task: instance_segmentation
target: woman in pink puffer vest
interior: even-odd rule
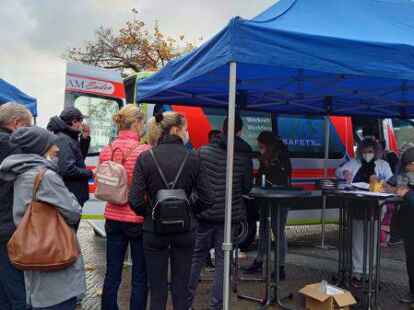
[[[105,211],[105,217],[106,221],[105,225],[107,248],[106,246],[107,268],[104,283],[102,298],[102,310],[118,310],[117,298],[118,290],[121,283],[124,258],[128,247],[130,244],[133,267],[132,268],[132,288],[130,302],[130,309],[139,310],[145,309],[147,295],[147,281],[141,228],[142,230],[143,217],[137,216],[128,204],[122,205],[118,205],[107,203]],[[141,145],[139,140],[143,125],[144,116],[139,110],[137,106],[130,104],[121,109],[114,117],[114,121],[118,128],[119,132],[118,137],[111,143],[111,147],[107,146],[101,152],[99,162],[111,161],[112,151],[115,150],[113,158],[115,162],[122,163],[127,171],[129,184],[131,184],[135,164],[140,154],[150,149],[150,145]]]

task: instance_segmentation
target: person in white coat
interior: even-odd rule
[[[361,182],[369,184],[371,176],[374,176],[380,180],[386,181],[393,176],[392,170],[387,162],[381,159],[376,158],[377,149],[378,145],[374,139],[365,139],[359,145],[356,158],[347,162],[337,169],[336,174],[337,178],[345,180],[349,183],[357,183]],[[355,287],[361,287],[361,276],[363,273],[363,256],[364,242],[363,238],[364,234],[364,225],[362,209],[358,210],[358,203],[354,203],[353,207],[352,238],[353,243],[352,248],[352,261],[354,277],[352,283]],[[369,262],[367,262],[366,274],[369,268]]]

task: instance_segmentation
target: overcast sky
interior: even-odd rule
[[[162,31],[171,35],[184,35],[190,40],[195,40],[201,36],[205,39],[209,38],[226,25],[229,19],[235,16],[241,16],[247,18],[253,17],[274,3],[274,0],[124,0],[1,0],[0,5],[0,77],[15,85],[22,90],[38,99],[39,124],[44,125],[50,117],[58,113],[63,105],[63,99],[65,72],[65,63],[61,56],[68,47],[79,47],[87,40],[93,39],[94,30],[101,25],[112,27],[116,29],[131,17],[131,9],[136,8],[140,13],[140,17],[150,26],[158,19]]]

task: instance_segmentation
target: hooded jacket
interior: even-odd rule
[[[63,178],[64,182],[67,187],[76,197],[79,203],[83,206],[86,201],[89,200],[89,179],[93,177],[92,171],[86,169],[85,161],[88,151],[90,142],[90,138],[86,139],[79,139],[80,132],[74,130],[70,127],[59,117],[56,116],[50,119],[47,129],[51,131],[58,136],[57,146],[59,147],[59,159],[58,163],[59,173]]]
[[[73,226],[80,220],[81,209],[77,200],[73,194],[68,190],[57,172],[58,168],[55,164],[38,155],[30,154],[21,154],[8,156],[2,163],[0,167],[0,179],[15,183],[14,184],[13,219],[16,226],[20,223],[27,209],[27,205],[31,202],[34,183],[35,178],[41,167],[48,168],[42,180],[38,193],[38,199],[55,206],[69,225]],[[37,308],[43,308],[58,304],[77,296],[81,296],[86,291],[84,267],[82,255],[74,265],[60,271],[48,272],[24,271],[27,300],[28,305]]]
[[[8,242],[12,235],[15,229],[15,226],[13,222],[12,210],[13,204],[13,182],[3,181],[5,180],[0,180],[0,242]],[[18,153],[19,149],[17,145],[11,144],[9,140],[10,138],[11,131],[5,128],[0,128],[0,162],[10,155]]]
[[[225,218],[225,204],[226,182],[227,146],[227,142],[225,136],[221,136],[215,140],[210,144],[199,149],[199,155],[202,163],[206,169],[208,178],[213,190],[215,196],[213,207],[200,213],[197,218],[201,221],[216,223],[223,223]],[[242,196],[249,193],[252,187],[252,173],[251,148],[245,141],[236,136],[234,148],[233,194],[232,222],[239,222],[246,219],[246,210]]]

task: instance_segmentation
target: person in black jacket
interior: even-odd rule
[[[14,268],[9,259],[7,251],[7,244],[15,230],[12,211],[13,209],[13,182],[7,182],[0,179],[0,305],[2,310],[26,310],[26,299],[24,277],[22,272]],[[10,134],[19,128],[31,126],[32,120],[32,115],[25,107],[19,104],[10,102],[5,104],[0,107],[0,162],[10,155],[21,153],[17,145],[10,143]]]
[[[52,117],[47,125],[47,129],[51,131],[59,137],[57,144],[60,150],[58,164],[60,174],[63,178],[64,182],[67,187],[75,196],[82,207],[89,198],[89,187],[88,183],[89,179],[93,177],[93,173],[85,167],[85,159],[88,153],[90,142],[89,129],[86,125],[82,124],[83,116],[79,110],[73,107],[69,107],[64,109],[60,116]]]
[[[292,167],[287,148],[282,141],[271,132],[269,131],[264,131],[259,135],[257,139],[261,155],[260,158],[260,167],[258,173],[259,178],[265,174],[267,182],[271,185],[289,186],[291,177]],[[260,225],[258,249],[256,258],[251,266],[246,269],[246,273],[256,273],[262,271],[263,257],[265,253],[267,242],[267,236],[266,229],[267,223],[266,214],[262,208],[260,210]],[[277,243],[279,247],[279,251],[281,258],[280,279],[285,279],[285,258],[287,250],[287,242],[285,234],[285,229],[288,213],[288,208],[282,208],[280,221],[281,225],[281,233]],[[276,223],[277,221],[276,214],[272,214],[271,223],[273,232],[276,236]]]
[[[151,293],[150,304],[150,310],[165,310],[168,294],[168,271],[169,259],[171,263],[172,291],[174,310],[188,310],[188,281],[191,269],[191,261],[193,249],[193,239],[191,227],[188,232],[173,234],[158,234],[156,230],[152,216],[153,207],[151,203],[155,198],[158,191],[166,188],[150,152],[143,153],[137,161],[129,196],[130,206],[137,214],[144,217],[143,234],[148,279]],[[153,148],[153,152],[167,181],[170,182],[174,180],[182,163],[189,152],[184,145],[188,142],[187,122],[181,114],[173,112],[166,112],[157,115],[155,120],[151,120],[149,130],[152,137],[159,136],[158,145]],[[191,152],[188,157],[177,183],[175,189],[183,189],[188,197],[192,197],[192,212],[196,213],[211,208],[214,198],[209,181],[205,174],[204,168],[196,154]]]
[[[403,303],[414,304],[414,237],[412,229],[414,221],[414,148],[408,148],[402,155],[400,173],[392,177],[388,182],[392,187],[390,191],[394,190],[399,196],[404,198],[404,202],[400,207],[398,215],[398,223],[400,227],[400,233],[404,241],[405,252],[406,256],[406,263],[409,282],[409,291],[406,296],[403,297],[399,300]]]
[[[206,256],[212,244],[215,250],[215,263],[216,267],[211,299],[209,309],[222,309],[223,295],[224,255],[222,247],[224,239],[225,205],[226,183],[227,145],[227,141],[225,133],[227,133],[227,118],[223,126],[223,134],[217,139],[208,145],[200,148],[199,153],[200,158],[207,170],[207,174],[215,194],[215,198],[213,207],[198,214],[199,225],[196,232],[196,237],[190,281],[189,285],[190,293],[190,305],[192,305],[194,299],[200,276],[201,270],[204,265]],[[235,126],[236,137],[235,137],[233,186],[232,223],[237,224],[246,219],[246,210],[242,195],[250,193],[252,185],[252,162],[248,153],[252,149],[245,141],[240,138],[243,124],[240,117],[236,117]],[[237,230],[237,225],[234,225],[234,230]]]

